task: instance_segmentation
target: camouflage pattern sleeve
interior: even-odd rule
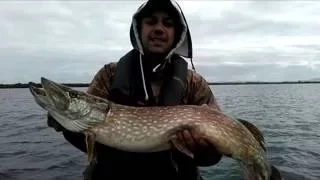
[[[87,92],[87,93],[103,98],[107,98],[109,97],[109,93],[112,80],[114,76],[115,71],[116,63],[110,63],[105,65],[98,71],[89,85]]]
[[[213,93],[205,79],[200,75],[195,72],[189,71],[188,76],[188,95],[188,103],[193,104],[199,105],[203,104],[207,104],[213,108],[220,110],[221,110]]]

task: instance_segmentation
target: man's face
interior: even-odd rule
[[[173,45],[175,32],[173,19],[166,13],[164,12],[154,12],[148,17],[143,18],[141,22],[141,36],[142,44],[145,50],[150,53],[167,53]]]

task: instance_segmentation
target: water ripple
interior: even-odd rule
[[[249,120],[259,127],[266,139],[268,156],[270,162],[279,168],[286,180],[320,180],[320,174],[320,150],[320,126],[319,122],[320,112],[320,100],[319,85],[251,85],[247,86],[214,86],[214,92],[222,108],[231,115]],[[47,128],[46,114],[33,100],[28,89],[16,89],[12,90],[0,90],[2,104],[0,110],[0,173],[0,179],[9,180],[21,179],[26,180],[48,179],[56,180],[80,179],[86,164],[86,156],[66,141],[61,133],[57,133],[51,128]],[[237,180],[241,179],[241,170],[237,163],[227,158],[223,158],[222,162],[212,167],[200,168],[206,180],[218,180],[222,179]]]

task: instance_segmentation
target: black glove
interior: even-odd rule
[[[49,127],[53,127],[57,132],[62,132],[66,130],[62,125],[60,125],[48,112],[47,119],[47,124]]]

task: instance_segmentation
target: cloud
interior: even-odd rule
[[[308,2],[302,1],[296,2],[284,1],[178,1],[184,12],[191,31],[194,50],[194,62],[199,70],[209,81],[248,80],[269,80],[267,81],[309,79],[320,75],[319,69],[320,33],[320,21],[319,2],[314,1]],[[0,83],[6,83],[38,81],[41,75],[60,81],[69,82],[89,82],[97,71],[105,64],[118,59],[131,49],[129,30],[132,16],[143,1],[52,1],[48,2],[38,1],[0,1],[0,10],[0,68]]]

